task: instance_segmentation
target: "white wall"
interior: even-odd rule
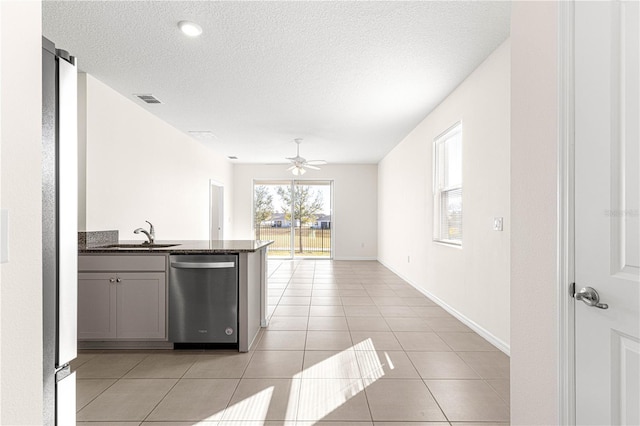
[[[86,230],[119,229],[121,239],[143,240],[145,236],[132,234],[135,228],[149,226],[143,221],[148,220],[155,225],[157,239],[209,239],[209,180],[214,179],[224,185],[225,235],[233,235],[232,190],[232,164],[226,158],[146,111],[132,100],[124,97],[90,75],[79,79],[79,94],[86,93],[86,111],[80,113],[79,119],[86,117],[86,135],[80,135],[80,141],[86,138]]]
[[[378,230],[379,261],[434,298],[507,353],[509,346],[509,245],[511,224],[509,206],[510,80],[510,43],[508,39],[393,150],[379,163]],[[462,248],[433,243],[432,148],[434,139],[461,119],[463,124],[463,243]],[[492,230],[493,216],[504,217],[504,231],[498,232]]]
[[[0,1],[0,119],[1,137],[0,192],[1,208],[9,210],[9,262],[0,266],[0,336],[1,340],[0,379],[0,425],[42,424],[42,307],[41,162],[41,68],[42,47],[41,34],[41,5],[39,1]]]
[[[334,258],[338,260],[357,259],[375,259],[377,252],[377,165],[324,165],[319,171],[309,170],[302,179],[321,179],[334,181],[333,227],[334,231]],[[236,239],[254,239],[252,213],[254,179],[292,179],[294,175],[286,171],[287,165],[237,165],[234,170],[234,203]]]
[[[511,100],[512,110],[511,155],[511,215],[513,219],[511,255],[511,422],[515,425],[546,425],[558,423],[558,351],[557,344],[558,312],[556,276],[557,268],[557,222],[558,78],[558,4],[554,2],[514,2],[512,6],[511,36],[512,40]]]

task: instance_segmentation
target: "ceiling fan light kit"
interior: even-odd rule
[[[298,138],[293,141],[297,144],[297,152],[295,157],[286,157],[287,160],[291,161],[292,165],[286,171],[292,171],[293,175],[300,176],[306,173],[306,169],[319,170],[321,169],[316,166],[327,164],[325,160],[311,160],[307,161],[305,158],[301,157],[299,152],[302,139]]]

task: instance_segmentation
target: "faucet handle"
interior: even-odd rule
[[[144,221],[150,225],[150,235],[155,238],[155,232],[154,227],[152,223],[146,220]]]

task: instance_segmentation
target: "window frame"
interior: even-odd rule
[[[463,129],[462,120],[458,121],[434,138],[432,149],[433,170],[432,183],[433,207],[433,231],[432,238],[434,242],[445,244],[461,248],[463,243],[463,224],[464,210],[461,201],[460,216],[460,238],[456,239],[444,238],[443,226],[444,210],[443,212],[444,205],[443,200],[446,195],[459,190],[461,199],[463,195]],[[444,186],[444,172],[449,168],[449,164],[444,164],[445,159],[441,159],[442,154],[439,148],[457,136],[459,138],[460,148],[460,169],[459,184]]]

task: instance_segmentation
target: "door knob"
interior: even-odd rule
[[[608,309],[608,305],[603,303],[599,303],[599,294],[594,288],[590,287],[585,287],[578,292],[574,295],[575,299],[583,301],[587,305],[602,309]]]

